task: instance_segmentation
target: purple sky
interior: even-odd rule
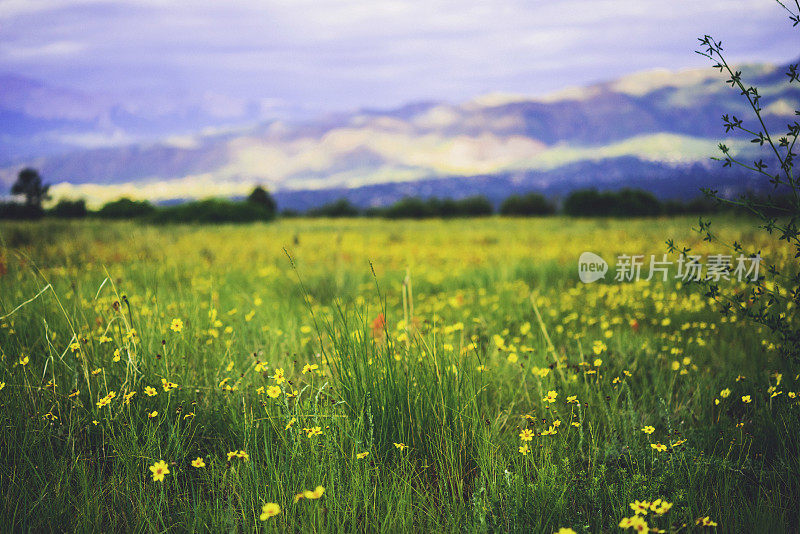
[[[254,100],[264,109],[338,110],[359,107],[390,107],[417,100],[461,101],[489,92],[539,94],[657,67],[675,69],[708,65],[693,52],[697,36],[708,33],[723,41],[732,59],[783,62],[800,56],[800,33],[787,21],[787,13],[772,0],[496,0],[479,2],[468,0],[354,0],[332,1],[288,0],[221,0],[213,3],[199,0],[0,0],[0,70],[142,105],[159,105],[177,98],[199,102],[222,115],[239,110]]]

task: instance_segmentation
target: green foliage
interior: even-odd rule
[[[30,168],[24,168],[18,174],[17,179],[11,188],[11,195],[20,195],[25,197],[25,205],[32,208],[41,209],[42,201],[47,199],[50,186],[43,184],[42,178],[37,170]]]
[[[137,201],[126,198],[122,198],[117,200],[106,203],[101,209],[96,212],[96,215],[101,218],[112,219],[133,219],[146,217],[151,215],[157,210],[149,201]]]
[[[245,201],[232,201],[224,199],[209,199],[186,202],[170,206],[157,207],[146,201],[136,201],[125,198],[107,203],[95,213],[99,218],[114,219],[142,219],[158,223],[223,223],[228,222],[237,223],[273,220],[276,215],[276,207],[273,197],[261,186],[255,188]]]
[[[220,199],[194,201],[168,206],[157,207],[146,201],[137,201],[125,198],[109,202],[96,211],[87,211],[84,202],[62,200],[46,214],[63,218],[91,216],[107,219],[138,219],[156,222],[237,222],[267,221],[276,217],[276,206],[271,194],[257,186],[244,203]],[[639,190],[624,190],[617,193],[590,191],[576,191],[567,198],[562,212],[571,216],[600,216],[631,217],[650,216],[662,213],[668,215],[703,214],[734,210],[746,213],[741,207],[721,205],[703,198],[688,202],[670,201],[662,204],[649,193]],[[391,219],[421,219],[489,216],[494,213],[492,203],[481,195],[456,200],[450,199],[408,197],[386,207],[374,207],[361,210],[343,198],[305,212],[306,217],[345,218],[350,217],[381,217]],[[551,215],[556,212],[555,206],[539,193],[530,193],[523,195],[511,195],[501,205],[499,213],[506,216],[529,217]],[[41,209],[12,203],[0,204],[0,219],[27,219],[41,217],[44,213]],[[293,210],[285,210],[279,215],[284,218],[296,217],[301,214]]]
[[[555,213],[555,208],[543,195],[536,193],[530,193],[523,195],[510,195],[501,205],[499,211],[500,215],[513,216],[533,216],[550,215]]]
[[[275,215],[274,211],[261,204],[247,201],[243,202],[237,202],[221,199],[208,199],[183,203],[173,206],[160,207],[152,216],[153,221],[159,223],[241,223],[259,221],[271,221]]]
[[[494,211],[492,204],[486,197],[478,195],[472,196],[457,200],[447,199],[438,202],[439,212],[443,218],[458,217],[480,217],[492,215]],[[437,204],[436,200],[432,200],[435,207]]]
[[[490,201],[482,196],[474,196],[461,199],[442,199],[434,198],[424,199],[416,197],[406,197],[384,208],[371,210],[369,214],[373,216],[380,216],[390,219],[415,219],[438,218],[471,217],[479,217],[491,215],[494,211]]]
[[[15,220],[38,219],[44,215],[44,211],[39,207],[16,203],[17,202],[0,202],[0,220],[5,219]]]
[[[721,42],[706,35],[699,39],[701,49],[696,52],[714,62],[714,68],[728,76],[726,83],[745,100],[752,114],[749,121],[742,117],[724,114],[722,120],[726,133],[743,135],[765,152],[763,158],[750,162],[736,157],[725,144],[718,144],[722,156],[714,158],[727,167],[737,166],[750,170],[772,186],[776,196],[756,197],[746,194],[736,199],[728,198],[714,190],[703,190],[707,197],[723,205],[734,206],[749,213],[759,221],[759,229],[785,242],[787,257],[794,257],[794,261],[787,265],[777,266],[778,258],[763,258],[758,280],[745,291],[733,293],[726,291],[717,284],[704,281],[708,297],[717,301],[723,314],[734,314],[768,327],[782,338],[785,355],[795,364],[800,363],[800,319],[796,311],[800,301],[800,183],[794,167],[796,155],[795,146],[800,130],[800,124],[797,120],[787,125],[785,134],[777,134],[769,125],[762,106],[762,96],[757,88],[743,81],[742,72],[727,62]],[[727,246],[734,256],[760,257],[760,250],[739,242],[727,243],[711,230],[711,222],[700,218],[697,230],[708,241],[718,242]],[[793,26],[797,28],[800,21],[800,5],[795,1],[796,11],[792,11],[791,4],[777,2],[788,13]],[[796,62],[786,67],[787,84],[800,83],[800,71]],[[678,251],[672,241],[667,241],[670,252]],[[681,252],[687,255],[691,249],[685,246]]]
[[[435,212],[431,203],[417,197],[406,197],[383,209],[382,214],[384,217],[392,219],[418,219],[431,218],[435,216]]]
[[[617,192],[601,192],[592,189],[576,191],[567,196],[563,205],[563,210],[566,215],[578,217],[594,217],[598,216],[625,217],[656,216],[662,214],[663,207],[656,197],[650,193],[641,190],[623,189]]]
[[[93,220],[3,224],[0,254],[0,383],[0,519],[9,531],[96,530],[106,531],[483,532],[615,532],[635,500],[663,498],[675,505],[667,515],[647,514],[648,525],[674,532],[711,531],[694,526],[697,518],[709,516],[730,532],[798,531],[800,383],[793,375],[772,373],[780,361],[775,351],[761,344],[770,332],[742,328],[706,307],[701,288],[692,287],[688,296],[673,284],[580,284],[573,263],[582,249],[606,255],[622,243],[644,253],[657,252],[664,231],[691,238],[688,220],[582,220],[552,217],[530,221],[496,218],[471,221],[295,220],[241,226],[163,226]],[[750,224],[725,218],[724,237],[740,239]],[[262,523],[258,515],[264,502],[279,502],[283,512]],[[163,482],[153,482],[149,467],[163,459],[171,470]],[[326,489],[321,499],[293,501],[295,494],[321,485]],[[257,389],[274,385],[278,367],[286,372],[277,399]],[[522,429],[534,432],[527,455],[520,454]],[[428,258],[405,271],[405,257]],[[97,405],[111,390],[117,393],[108,406]],[[164,392],[161,379],[176,382],[179,387]],[[281,247],[291,246],[294,272]],[[593,350],[596,339],[607,345],[598,357]],[[555,403],[542,401],[550,390],[558,393]],[[315,427],[323,433],[310,438],[303,429]],[[248,461],[226,454],[246,450]],[[766,250],[775,240],[756,236]],[[541,434],[558,420],[557,434]],[[183,320],[178,332],[170,327],[175,317]],[[320,367],[303,374],[307,362]],[[205,468],[190,465],[199,456]]]
[[[330,218],[351,217],[355,217],[360,215],[360,211],[346,199],[343,198],[323,205],[317,208],[313,208],[306,213],[307,216],[312,217],[326,217]]]
[[[85,200],[82,199],[76,200],[61,199],[54,207],[47,211],[47,215],[62,218],[82,218],[87,216],[88,212],[86,206]]]
[[[676,201],[674,200],[666,201],[663,206],[664,213],[668,215],[695,215],[717,213],[723,211],[725,207],[703,195],[702,196],[687,202]],[[736,208],[731,207],[726,211],[730,211]]]
[[[275,201],[268,191],[261,186],[257,186],[247,198],[247,201],[263,208],[264,211],[269,214],[269,219],[274,218],[277,208]]]

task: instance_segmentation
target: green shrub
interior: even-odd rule
[[[383,209],[383,216],[390,219],[404,219],[402,218],[417,219],[430,218],[434,216],[434,212],[430,203],[416,197],[406,197]]]
[[[501,205],[500,210],[500,214],[508,216],[528,216],[549,215],[555,213],[555,208],[543,195],[536,193],[530,193],[523,195],[510,195]]]
[[[51,216],[63,218],[81,218],[86,217],[88,212],[86,206],[85,200],[82,199],[76,200],[61,199],[54,207],[48,210],[47,214]]]
[[[629,189],[623,189],[618,192],[599,192],[593,189],[575,191],[566,198],[563,207],[564,214],[577,217],[607,216],[618,217],[649,216],[655,216],[663,213],[663,207],[661,203],[654,195],[645,191]]]
[[[493,208],[489,200],[482,196],[473,196],[457,200],[432,198],[426,200],[416,197],[406,197],[383,209],[377,208],[370,209],[365,212],[368,216],[381,216],[391,219],[421,219],[439,217],[443,218],[464,217],[474,217],[487,216],[493,214]]]
[[[247,201],[251,203],[259,206],[266,212],[270,213],[270,219],[274,217],[277,211],[277,206],[275,201],[268,191],[261,186],[257,186],[247,198]]]
[[[260,221],[268,221],[274,219],[275,213],[262,205],[250,202],[237,202],[221,199],[208,199],[188,202],[173,206],[165,207],[158,209],[153,216],[154,222],[165,223],[169,222],[188,223],[223,223],[227,222],[240,223]]]
[[[359,215],[359,210],[346,199],[342,198],[342,199],[325,204],[317,208],[312,209],[307,212],[307,215],[311,217],[329,217],[333,218],[346,217],[355,217]]]
[[[96,215],[102,218],[115,219],[127,219],[144,217],[152,215],[156,209],[149,201],[137,201],[126,198],[122,198],[118,200],[106,203],[101,209],[96,212]]]
[[[26,205],[13,202],[8,202],[4,203],[0,203],[0,219],[22,220],[23,219],[37,219],[42,217],[43,211],[40,206],[30,205]]]

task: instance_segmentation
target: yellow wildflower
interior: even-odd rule
[[[280,506],[276,503],[271,502],[263,505],[261,514],[259,518],[261,521],[265,521],[270,518],[276,516],[280,514],[281,510]]]
[[[302,429],[306,432],[308,438],[310,438],[317,435],[321,435],[323,433],[321,429],[321,427],[317,426],[313,427],[307,428]]]
[[[701,526],[714,527],[718,526],[716,522],[712,521],[709,516],[703,516],[705,517],[701,517],[696,520],[696,524]]]
[[[650,506],[651,511],[658,515],[663,515],[669,511],[672,508],[673,504],[663,500],[659,498],[653,501]]]
[[[153,465],[149,467],[152,473],[152,479],[156,482],[163,481],[166,475],[170,473],[168,466],[162,459]]]
[[[325,490],[323,486],[319,485],[312,491],[306,489],[303,493],[303,497],[307,499],[317,499],[321,498]]]
[[[98,408],[102,408],[110,404],[112,400],[116,397],[116,392],[114,391],[110,391],[106,396],[102,398],[96,403]]]
[[[275,373],[271,378],[279,385],[285,381],[284,370],[281,368],[275,369]]]
[[[643,501],[635,500],[634,503],[630,503],[630,508],[638,515],[647,515],[649,509],[651,505],[651,503],[647,501]]]

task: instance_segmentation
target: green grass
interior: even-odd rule
[[[478,221],[297,220],[241,226],[138,226],[129,223],[51,222],[0,225],[0,399],[0,514],[4,530],[154,531],[439,532],[553,532],[564,526],[579,532],[620,531],[619,520],[634,515],[630,502],[663,498],[674,505],[667,514],[644,516],[650,526],[672,531],[706,531],[695,520],[708,515],[725,532],[793,532],[799,529],[800,453],[797,370],[780,357],[767,331],[721,317],[697,288],[659,282],[580,284],[576,268],[578,254],[589,249],[610,260],[622,253],[663,254],[668,237],[701,253],[724,252],[692,232],[690,218],[620,221],[492,218]],[[719,219],[716,230],[781,261],[781,245],[763,239],[747,220]],[[153,482],[149,467],[162,459],[171,469],[163,482]],[[279,503],[282,513],[262,522],[259,517],[265,502]],[[293,500],[296,494],[324,486],[322,498]],[[108,406],[96,406],[111,390],[117,393]],[[519,435],[526,427],[536,434],[525,443]],[[279,367],[285,371],[285,383],[271,378]],[[184,322],[180,333],[169,328],[174,318]],[[315,427],[323,433],[309,438],[303,429]],[[281,388],[277,399],[267,394],[274,384]],[[204,458],[205,468],[191,467],[196,457]],[[245,450],[247,461],[226,453]],[[593,350],[596,341],[606,344],[599,356]],[[162,379],[179,385],[164,392]],[[657,452],[650,443],[666,444],[667,451]],[[549,391],[557,392],[555,402],[544,401]]]

